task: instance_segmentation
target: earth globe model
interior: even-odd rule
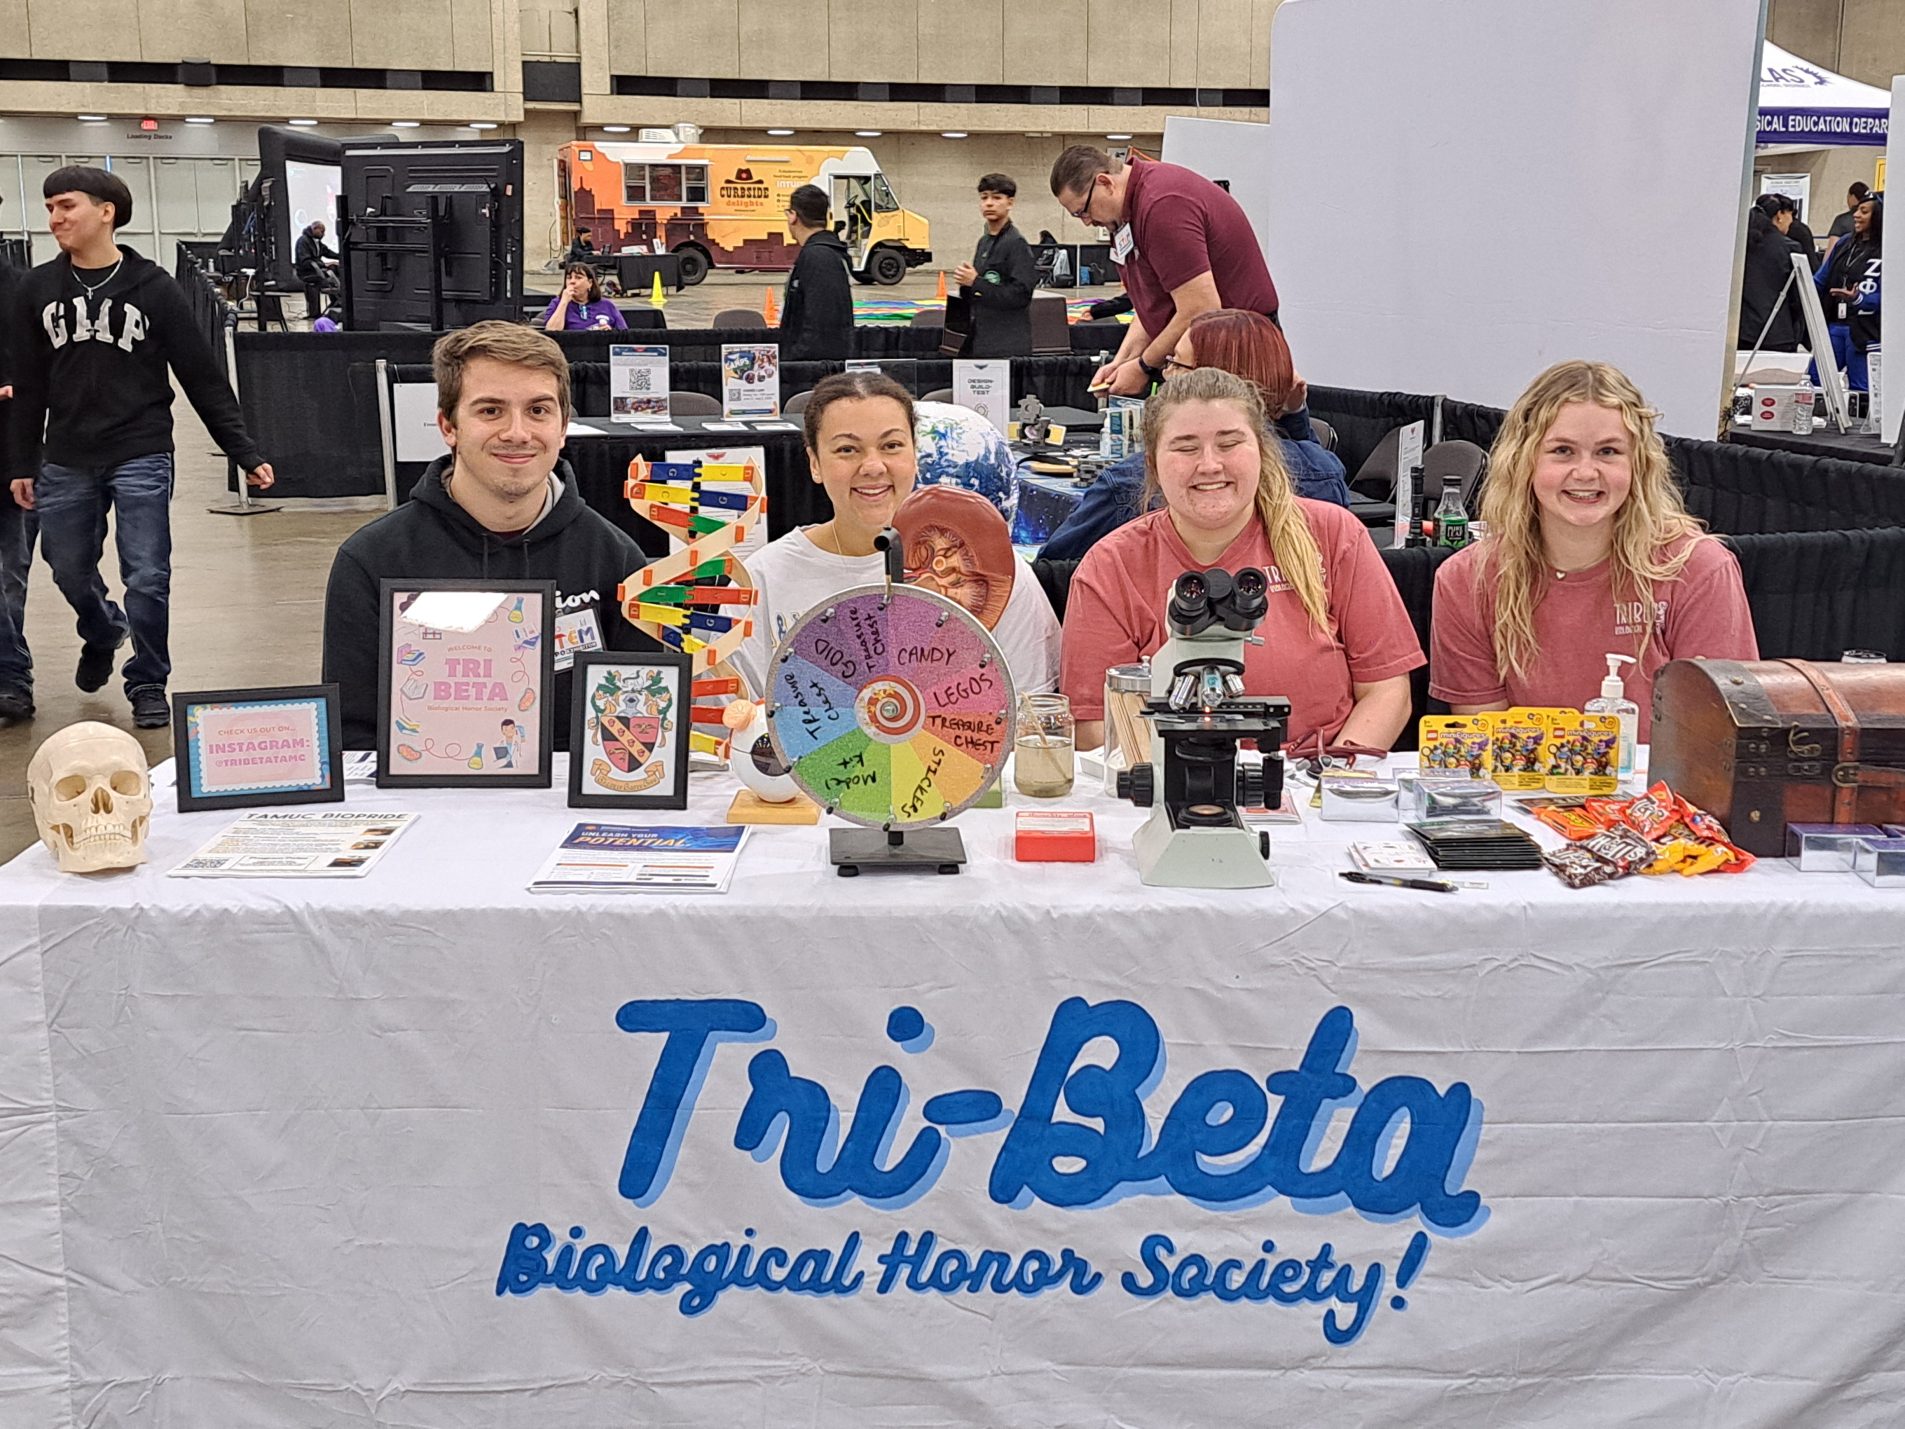
[[[917,482],[921,485],[942,485],[974,491],[991,503],[1010,525],[1015,513],[1018,494],[1015,457],[1001,433],[985,417],[970,409],[943,402],[916,403]]]

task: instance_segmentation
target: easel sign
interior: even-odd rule
[[[1838,367],[1827,324],[1811,269],[1804,254],[1796,252],[1790,255],[1794,271],[1791,284],[1796,288],[1808,331],[1808,341],[1827,408],[1840,433],[1850,431],[1851,424],[1845,380]]]

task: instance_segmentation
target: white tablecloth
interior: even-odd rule
[[[1281,884],[1241,894],[1144,889],[1129,835],[1142,815],[1100,798],[1096,865],[1015,865],[1007,810],[961,818],[972,862],[960,877],[834,877],[816,827],[758,829],[726,897],[531,897],[530,874],[577,820],[617,819],[566,808],[562,792],[378,791],[354,786],[350,803],[423,814],[373,877],[352,883],[166,879],[233,815],[154,817],[151,864],[128,875],[65,877],[37,847],[0,871],[0,1423],[7,1425],[1228,1425],[1258,1423],[1795,1425],[1894,1423],[1905,1398],[1905,963],[1898,896],[1771,861],[1740,877],[1635,879],[1574,892],[1544,871],[1453,896],[1351,886],[1335,877],[1350,838],[1403,836],[1374,826],[1302,824],[1272,831]],[[1314,1124],[1294,1111],[1277,1123],[1260,1192],[1189,1180],[1248,1164],[1260,1133],[1238,1155],[1187,1158],[1186,1138],[1215,1138],[1280,1073],[1354,1024],[1342,1061],[1358,1092]],[[669,1280],[670,1243],[713,1267],[721,1245],[813,1251],[796,1281],[811,1292],[642,1288]],[[713,1045],[678,1117],[663,1102],[633,1135],[662,1062],[658,1033],[620,1030],[709,1013],[766,1026]],[[944,1140],[919,1175],[933,1101],[950,1092],[995,1092],[1016,1120]],[[539,1285],[533,1272],[573,1240],[618,1248],[582,1257],[598,1294]],[[1293,1201],[1352,1141],[1365,1170],[1350,1198]],[[1356,1096],[1465,1116],[1350,1128]],[[718,822],[733,786],[698,775],[689,814],[627,822]],[[855,1108],[894,1097],[901,1110],[870,1164]],[[1310,1078],[1271,1083],[1255,1114],[1273,1117]],[[1062,1037],[1076,1021],[1115,1030],[1074,1057]],[[914,1284],[891,1253],[936,1237]],[[1110,1169],[1094,1205],[1063,1204],[1079,1179]],[[1040,1142],[1036,1103],[1078,1130]]]

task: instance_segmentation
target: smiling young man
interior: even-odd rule
[[[71,165],[49,173],[42,186],[51,229],[61,254],[26,275],[18,302],[22,325],[7,476],[16,503],[39,516],[42,552],[75,615],[82,646],[74,681],[85,692],[99,691],[112,676],[116,652],[130,635],[134,651],[122,673],[136,726],[153,729],[168,724],[170,536],[169,506],[174,480],[171,376],[176,377],[213,439],[255,487],[271,486],[273,473],[246,431],[235,397],[174,278],[114,237],[132,215],[132,196],[123,181],[103,169]],[[123,610],[109,599],[99,570],[109,509],[112,513],[126,603]]]
[[[559,459],[571,410],[569,370],[560,348],[544,332],[491,320],[447,335],[432,350],[442,436],[452,451],[427,468],[406,504],[359,530],[339,547],[328,582],[324,624],[323,679],[339,684],[345,747],[366,750],[376,746],[380,582],[385,579],[553,580],[557,588],[556,743],[567,747],[570,668],[576,650],[652,651],[656,644],[624,620],[615,595],[620,582],[646,562],[635,541],[584,504],[568,465]]]

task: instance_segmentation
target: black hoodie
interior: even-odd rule
[[[782,362],[809,360],[842,360],[852,355],[854,311],[848,250],[839,236],[823,230],[810,236],[801,246],[788,280],[780,323]]]
[[[385,579],[448,579],[553,580],[557,589],[557,622],[593,622],[603,649],[650,652],[661,647],[623,619],[616,592],[621,581],[647,563],[635,541],[584,504],[568,464],[560,461],[554,471],[562,490],[552,510],[528,531],[504,538],[488,531],[451,499],[443,484],[453,458],[445,456],[430,464],[406,504],[358,530],[339,547],[328,582],[323,631],[323,680],[339,684],[344,746],[356,750],[376,749],[380,582]],[[559,655],[553,708],[555,748],[567,749],[570,723],[570,676]]]
[[[16,385],[15,438],[9,477],[38,477],[42,460],[67,467],[111,468],[137,457],[174,451],[169,366],[218,446],[246,472],[265,460],[247,432],[236,399],[174,278],[122,243],[122,262],[108,279],[83,269],[94,292],[85,292],[67,254],[32,269],[20,284],[19,381]]]

